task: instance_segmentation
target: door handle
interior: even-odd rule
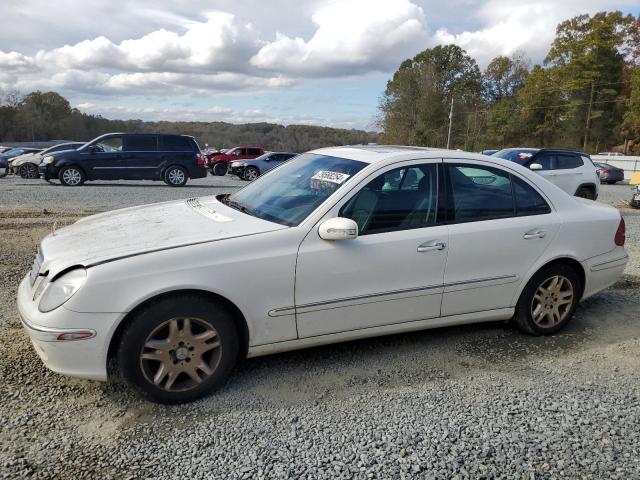
[[[445,242],[439,241],[429,241],[431,242],[426,242],[422,244],[417,247],[417,252],[421,253],[424,252],[434,251],[439,250],[443,250],[445,249],[447,245]]]
[[[544,238],[546,235],[546,231],[538,229],[536,229],[528,232],[524,234],[523,238],[527,240],[531,239]]]

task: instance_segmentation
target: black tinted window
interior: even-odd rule
[[[498,169],[476,165],[454,165],[450,164],[446,166],[451,187],[450,208],[448,219],[457,222],[475,221],[514,216],[515,208],[509,174]]]
[[[577,168],[583,165],[582,159],[576,156],[570,155],[557,155],[556,160],[556,169],[570,169]]]
[[[124,136],[124,151],[153,151],[157,150],[157,137],[154,135],[134,135],[130,136]]]
[[[534,163],[539,164],[541,165],[543,170],[550,170],[554,168],[554,155],[548,154],[542,154],[531,161],[530,163]]]
[[[188,137],[178,136],[161,136],[160,138],[162,150],[171,151],[192,151],[193,147]]]
[[[247,150],[247,154],[249,155],[253,155],[257,156],[261,155],[261,151],[259,149],[253,148],[248,148]]]
[[[435,164],[429,164],[395,169],[378,176],[364,187],[342,207],[339,216],[353,219],[358,225],[360,235],[424,227],[435,224],[437,211],[437,169]]]
[[[514,184],[514,188],[516,199],[517,216],[522,216],[542,214],[550,213],[550,207],[538,192],[528,184],[522,180],[516,177],[512,177]]]

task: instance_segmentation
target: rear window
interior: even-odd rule
[[[131,136],[124,136],[124,151],[157,151],[157,137],[154,135],[133,135]]]
[[[194,148],[189,138],[184,136],[161,136],[160,139],[161,145],[161,149],[167,151],[193,151]]]

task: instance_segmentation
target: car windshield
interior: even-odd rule
[[[503,149],[493,154],[492,156],[496,156],[507,160],[515,162],[522,165],[533,155],[539,150],[533,149]]]
[[[246,187],[226,198],[225,203],[250,215],[287,226],[296,226],[301,222],[328,198],[352,178],[358,172],[365,167],[367,163],[341,158],[307,153],[300,155],[264,176],[260,177]]]

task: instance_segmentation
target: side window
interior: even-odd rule
[[[549,154],[544,154],[537,157],[529,163],[536,163],[541,165],[543,170],[551,170],[555,168],[555,155]]]
[[[249,148],[248,151],[247,155],[252,155],[258,156],[261,154],[259,149],[253,148]]]
[[[577,168],[583,166],[583,162],[581,158],[577,156],[571,155],[565,155],[559,154],[556,158],[557,165],[556,166],[557,169],[572,169]]]
[[[242,156],[246,155],[246,149],[244,148],[237,148],[231,153],[234,155],[238,156]]]
[[[426,227],[436,223],[438,188],[437,168],[436,164],[425,164],[391,170],[375,178],[364,187],[341,208],[339,216],[353,219],[358,225],[360,235],[370,234]]]
[[[548,204],[536,190],[524,181],[514,176],[512,176],[516,201],[517,216],[523,216],[545,214],[552,212]]]
[[[446,170],[451,187],[450,208],[447,219],[456,222],[478,221],[498,218],[511,217],[515,215],[515,204],[512,191],[510,176],[507,172],[494,168],[474,165],[446,164]]]
[[[123,141],[121,136],[116,136],[112,137],[108,137],[93,145],[100,151],[104,153],[109,153],[118,152],[122,151]]]
[[[124,137],[124,151],[157,151],[157,137],[154,135],[132,135]]]
[[[164,135],[160,137],[160,149],[164,151],[193,151],[193,147],[189,139],[189,138],[181,136]]]

